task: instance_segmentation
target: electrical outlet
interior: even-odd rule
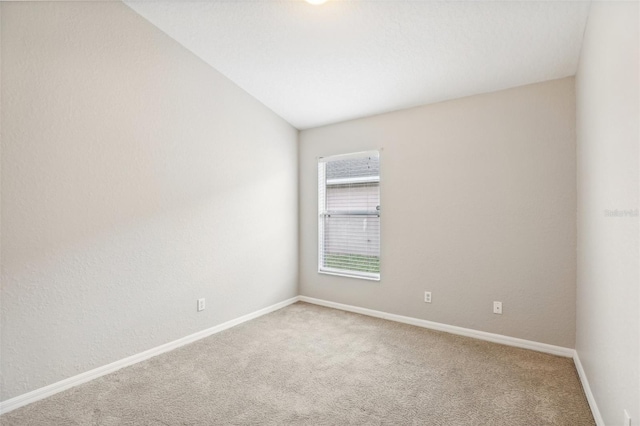
[[[427,303],[431,303],[432,299],[431,296],[431,292],[425,291],[424,294],[424,302]]]
[[[197,311],[201,311],[205,309],[205,298],[201,298],[197,300]]]
[[[626,426],[632,426],[631,419],[631,418],[627,410],[624,410],[624,421],[623,425]]]
[[[501,315],[502,313],[502,302],[498,301],[494,301],[493,304],[493,313]]]

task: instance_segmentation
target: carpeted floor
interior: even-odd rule
[[[571,358],[563,358],[302,303],[298,303],[278,311],[11,412],[0,417],[1,425],[275,425],[294,424],[317,425],[527,425],[595,425]]]

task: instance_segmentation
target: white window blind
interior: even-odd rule
[[[318,162],[318,204],[319,252],[318,267],[319,272],[378,280],[380,276],[380,176],[379,155],[377,151],[366,152],[320,158]]]

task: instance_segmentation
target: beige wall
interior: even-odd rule
[[[575,209],[575,99],[573,78],[558,80],[401,111],[300,132],[299,166],[300,228],[300,291],[302,295],[572,348],[575,335],[575,260],[576,238]],[[317,157],[381,148],[381,281],[377,282],[317,274]],[[493,300],[503,301],[504,315],[492,314]],[[433,291],[433,303],[425,304],[422,297],[425,290]]]
[[[23,393],[224,322],[297,295],[297,131],[236,86],[120,2],[4,2],[2,6],[2,219],[1,224],[2,334],[2,401]],[[207,310],[196,313],[196,298],[206,297]]]
[[[640,116],[639,2],[594,2],[591,7],[576,82],[577,104],[578,192],[577,324],[576,348],[605,425],[623,425],[623,409],[629,411],[633,426],[640,423],[640,286],[639,217],[606,216],[605,210],[638,212],[640,183],[639,166]]]

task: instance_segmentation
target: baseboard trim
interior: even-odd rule
[[[597,426],[606,426],[599,410],[589,384],[587,377],[576,350],[568,348],[522,339],[491,333],[409,317],[384,312],[305,296],[299,296],[300,301],[336,309],[389,320],[421,327],[436,330],[506,345],[565,357],[573,359],[580,381],[588,401],[589,406]]]
[[[465,336],[487,341],[546,353],[570,358],[574,358],[574,349],[532,341],[486,332],[410,317],[364,308],[305,296],[299,296],[300,301],[318,305],[389,320],[453,334]]]
[[[589,405],[595,421],[597,426],[605,426],[605,424],[597,405],[589,384],[586,373],[583,367],[581,362],[577,351],[574,351],[573,359],[576,369],[587,399]]]
[[[0,402],[0,415],[18,408],[48,397],[60,392],[87,382],[110,373],[188,344],[228,329],[240,324],[278,310],[299,301],[299,297],[297,296],[210,328],[192,334],[176,340],[114,362],[29,392],[4,401]]]
[[[502,344],[566,357],[573,358],[577,371],[590,407],[597,425],[604,426],[604,423],[590,388],[586,374],[576,351],[572,349],[491,333],[404,316],[384,312],[305,296],[297,296],[243,316],[134,355],[63,380],[4,401],[0,401],[0,415],[108,374],[212,335],[280,309],[299,301],[341,310],[450,333]]]

